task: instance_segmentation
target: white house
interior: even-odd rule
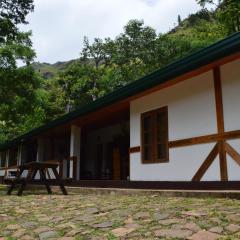
[[[13,140],[4,144],[0,148],[1,153],[0,162],[1,166],[0,175],[7,175],[20,164],[32,161],[60,161],[59,172],[64,179],[72,179],[68,184],[76,184],[80,186],[96,186],[107,187],[111,186],[157,188],[193,188],[240,189],[240,32],[229,37],[130,84],[77,110]]]

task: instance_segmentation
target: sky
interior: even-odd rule
[[[171,29],[177,21],[178,13],[183,19],[191,13],[194,13],[200,9],[195,0],[34,0],[35,5],[35,9],[33,13],[29,14],[28,18],[29,24],[20,28],[23,30],[32,30],[32,36],[33,46],[37,55],[35,61],[54,63],[58,61],[65,61],[78,58],[83,45],[83,40],[84,36],[88,37],[90,41],[96,37],[103,38],[107,37],[114,38],[122,32],[124,27],[130,19],[143,19],[146,25],[153,27],[159,33],[164,33]]]

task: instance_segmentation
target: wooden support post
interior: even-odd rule
[[[205,160],[192,179],[192,181],[200,181],[203,176],[212,163],[216,157],[218,153],[218,144],[216,144],[210,153]]]
[[[76,164],[77,165],[73,164],[73,169],[72,169],[74,180],[79,180],[80,178],[80,155],[81,137],[81,128],[77,126],[73,125],[71,127],[70,147],[70,156],[75,156],[76,158]]]
[[[218,134],[224,133],[225,130],[224,125],[224,114],[223,107],[222,92],[221,75],[220,71],[220,67],[218,66],[213,69],[214,80],[215,98],[216,106],[217,126],[218,130]],[[218,143],[219,159],[220,167],[221,181],[228,181],[228,177],[227,162],[225,147],[225,141],[221,140],[219,140]]]
[[[240,165],[240,155],[230,144],[226,143],[225,144],[225,149],[226,151],[235,162],[239,165]]]

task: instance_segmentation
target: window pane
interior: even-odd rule
[[[5,167],[6,161],[6,152],[2,152],[1,155],[1,166],[0,167]]]
[[[157,152],[158,156],[157,154],[158,159],[163,159],[167,157],[166,154],[166,145],[160,144],[158,144],[157,148]]]
[[[13,166],[17,165],[17,157],[18,149],[11,149],[9,153],[9,166]]]
[[[147,132],[145,132],[144,135],[144,144],[143,142],[144,146],[146,144],[150,144],[151,138],[151,134]]]
[[[150,161],[151,159],[151,147],[147,146],[144,146],[144,160],[146,161]]]
[[[163,112],[159,112],[157,115],[157,125],[158,131],[166,131],[166,123],[165,118],[166,120],[165,114],[167,113]]]
[[[149,117],[144,117],[143,122],[143,126],[144,130],[143,128],[144,131],[149,131],[150,130],[151,122],[151,118]]]

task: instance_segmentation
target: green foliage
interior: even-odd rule
[[[231,33],[240,31],[240,1],[238,0],[197,0],[198,3],[203,7],[205,7],[207,3],[208,4],[214,5],[216,8],[216,15],[219,21],[223,24],[224,24],[227,30],[228,34],[232,34]]]
[[[31,63],[34,57],[34,52],[31,47],[30,32],[24,33],[19,31],[17,24],[26,22],[25,17],[33,8],[32,0],[5,0],[0,3],[0,100],[0,142],[13,138],[77,108],[82,106],[141,77],[167,65],[174,61],[211,44],[223,38],[236,29],[239,13],[239,3],[232,0],[217,1],[205,0],[198,0],[203,7],[206,3],[217,4],[216,10],[210,12],[205,8],[195,14],[191,14],[188,18],[182,20],[179,15],[178,19],[178,26],[165,34],[157,34],[153,28],[144,25],[143,20],[132,20],[123,28],[123,32],[114,39],[108,38],[104,39],[96,38],[91,43],[86,36],[79,59],[51,65],[46,63]],[[20,60],[24,63],[24,67],[18,68],[16,63]]]
[[[1,0],[0,5],[0,87],[0,137],[0,142],[7,140],[5,139],[13,138],[24,132],[39,125],[41,120],[43,119],[40,107],[34,105],[36,95],[35,90],[40,87],[39,79],[32,68],[28,65],[34,58],[35,54],[31,47],[30,32],[25,33],[20,31],[18,28],[18,24],[25,24],[27,23],[25,18],[28,13],[33,10],[33,0]],[[20,68],[17,67],[18,60],[22,62],[24,66]]]

